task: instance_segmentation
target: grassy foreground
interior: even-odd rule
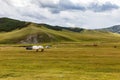
[[[94,46],[90,45],[93,43],[83,43],[85,44],[77,43],[61,43],[63,44],[52,45],[54,46],[50,49],[46,49],[45,52],[26,51],[24,48],[20,47],[6,47],[1,46],[0,49],[0,80],[119,80],[120,78],[120,48],[119,44],[108,44],[102,43],[97,45],[99,46]],[[114,48],[115,45],[117,45],[117,48]]]

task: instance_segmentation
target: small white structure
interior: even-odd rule
[[[32,46],[32,49],[36,49],[34,50],[39,49],[44,49],[44,47],[42,46]]]
[[[42,53],[44,51],[44,47],[42,46],[30,46],[25,48],[28,50],[36,50],[36,52],[38,52],[40,48]]]
[[[32,46],[32,49],[36,50],[37,53],[39,50],[40,48],[42,53],[44,51],[44,47],[42,46]]]
[[[51,47],[49,46],[45,46],[46,49],[49,49]]]

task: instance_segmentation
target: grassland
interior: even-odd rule
[[[120,44],[118,43],[97,43],[98,46],[93,46],[94,43],[88,42],[90,43],[85,42],[79,43],[74,42],[72,43],[58,43],[52,45],[54,46],[50,49],[46,49],[45,52],[26,51],[23,47],[13,47],[9,45],[1,45],[0,50],[0,80],[119,80],[120,78]],[[117,48],[114,48],[114,46],[117,46]]]
[[[1,24],[0,41],[0,80],[119,80],[120,78],[120,34],[109,32],[93,30],[77,29],[57,27],[43,24],[44,25],[41,25],[33,23],[28,23],[16,21],[17,20],[7,21],[9,20],[5,18],[1,20],[0,21],[1,22],[5,24]],[[36,42],[39,43],[43,43],[43,46],[44,45],[48,44],[53,46],[49,49],[45,49],[45,52],[41,52],[29,51],[25,50],[25,47],[19,47],[21,46],[32,45],[28,42],[32,43]],[[24,44],[20,44],[20,42],[27,42]],[[16,25],[18,22],[19,24],[20,25]]]

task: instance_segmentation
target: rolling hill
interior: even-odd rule
[[[30,22],[26,22],[12,19],[6,18],[1,18],[0,21],[0,42],[1,44],[5,43],[3,44],[12,43],[36,43],[53,42],[85,42],[83,41],[92,42],[113,42],[120,41],[120,35],[116,33],[102,31],[92,30],[87,30],[80,28],[72,28],[57,26],[53,26],[46,24],[38,24]]]

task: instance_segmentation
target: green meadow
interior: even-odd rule
[[[68,42],[70,43],[64,42],[66,43],[51,43],[52,47],[53,48],[47,49],[46,48],[44,52],[35,52],[34,50],[30,51],[28,51],[23,47],[19,47],[19,45],[1,45],[0,48],[0,80],[119,80],[120,78],[120,43],[97,43],[96,42],[97,46],[94,46],[94,43],[90,42]]]
[[[11,19],[7,18],[1,18],[0,21],[2,22],[0,25],[0,80],[120,80],[120,34],[98,30],[90,30],[79,28],[69,28],[57,26],[53,26],[45,24],[38,24],[29,22],[25,22]],[[24,46],[34,45],[51,45],[53,46],[49,49],[45,49],[45,51],[43,52],[37,52],[33,50],[31,51],[26,50]]]

